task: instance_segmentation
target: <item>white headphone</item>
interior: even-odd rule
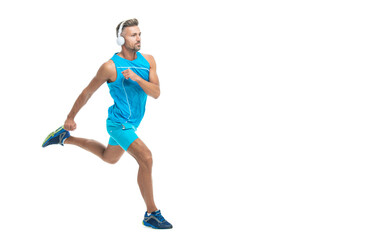
[[[118,36],[116,40],[117,44],[120,46],[124,45],[125,41],[124,37],[121,36],[122,31],[123,27],[123,25],[124,25],[126,21],[122,21],[124,22],[121,22],[118,32]]]

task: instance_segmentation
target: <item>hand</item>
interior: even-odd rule
[[[76,128],[76,124],[74,120],[75,119],[67,118],[64,125],[64,129],[68,131],[74,131]]]
[[[140,78],[139,76],[130,69],[128,67],[128,69],[123,71],[122,73],[126,80],[127,79],[129,78],[134,81],[138,81]]]

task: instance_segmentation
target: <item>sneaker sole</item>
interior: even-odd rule
[[[42,145],[42,147],[46,147],[44,145],[57,133],[63,129],[64,129],[62,125],[61,127],[60,127],[55,131],[49,134],[44,141]]]
[[[160,229],[144,221],[142,222],[144,226],[153,228],[154,229]]]
[[[163,230],[171,229],[174,227],[168,228],[159,228],[152,225],[148,223],[143,220],[143,222],[142,222],[144,226],[149,227],[154,229]]]

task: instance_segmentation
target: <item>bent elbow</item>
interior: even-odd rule
[[[153,95],[154,99],[158,99],[160,95],[160,91],[158,91],[154,96]]]

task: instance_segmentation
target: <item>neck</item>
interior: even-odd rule
[[[128,60],[132,60],[131,61],[136,59],[137,57],[137,51],[136,51],[122,47],[122,49],[120,53],[118,53],[118,55]]]

